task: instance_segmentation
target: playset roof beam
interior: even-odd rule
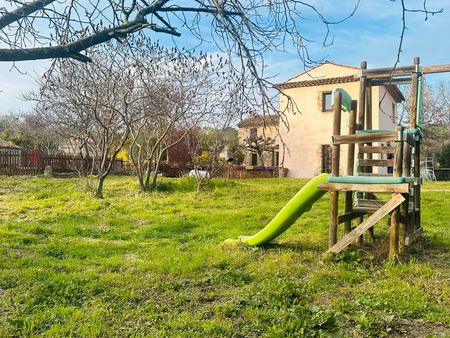
[[[417,70],[415,65],[409,65],[411,66],[388,67],[384,68],[366,69],[362,69],[361,72],[362,76],[364,76],[368,79],[376,79],[391,78],[411,75],[413,73]],[[422,74],[428,74],[437,73],[450,72],[450,64],[442,64],[444,65],[439,65],[421,66],[420,70]]]
[[[401,78],[388,79],[372,80],[371,83],[372,86],[380,86],[395,85],[410,84],[411,82],[411,77],[399,77]]]

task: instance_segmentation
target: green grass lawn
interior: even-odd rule
[[[212,191],[200,194],[193,193],[194,186],[186,179],[168,181],[164,186],[167,191],[151,194],[138,194],[136,180],[130,177],[111,177],[106,180],[104,201],[96,199],[84,190],[77,179],[12,178],[0,177],[0,336],[137,336],[232,337],[367,336],[450,337],[450,183],[427,183],[423,189],[423,224],[426,232],[424,238],[397,263],[386,262],[386,221],[379,223],[375,230],[379,241],[373,246],[353,247],[335,258],[324,254],[327,248],[328,198],[324,197],[272,245],[257,249],[224,245],[224,239],[252,234],[263,227],[306,181],[293,179],[217,181]]]

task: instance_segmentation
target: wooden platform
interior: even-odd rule
[[[318,185],[319,190],[336,191],[350,191],[361,192],[384,193],[409,193],[410,189],[410,183],[388,184],[366,184],[344,183],[334,183],[326,182]]]

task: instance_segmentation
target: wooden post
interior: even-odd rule
[[[371,82],[370,80],[365,82],[367,83],[366,87],[366,110],[365,119],[366,127],[364,127],[368,130],[372,130],[372,91]],[[372,159],[372,153],[368,153],[367,155],[367,159]],[[372,172],[372,167],[368,167],[370,168],[367,168],[367,172],[370,173]],[[371,146],[372,144],[373,143],[368,143],[365,145]]]
[[[410,100],[410,117],[409,124],[410,128],[417,128],[417,103],[418,89],[419,73],[420,57],[413,57],[413,64],[415,68],[414,72],[412,75],[411,93]],[[416,231],[421,226],[420,207],[420,184],[417,184],[414,188],[414,201],[413,205],[414,213],[414,225],[412,231]],[[420,177],[420,141],[416,141],[414,149],[414,177]]]
[[[406,242],[406,237],[411,236],[411,223],[408,210],[409,208],[409,194],[402,194],[405,200],[400,207],[400,213],[401,219],[399,229],[398,239],[399,245],[399,252],[403,252],[405,250]],[[411,147],[407,142],[403,142],[403,156],[402,160],[403,164],[402,171],[402,175],[407,177],[411,176]]]
[[[349,177],[354,175],[355,146],[355,143],[349,143],[348,147],[347,168],[346,173]],[[349,136],[355,133],[356,118],[357,108],[357,100],[352,100],[351,105],[351,110],[349,114]],[[346,192],[345,191],[344,212],[347,213],[351,212],[353,207],[353,193],[350,191]],[[351,230],[351,220],[344,223],[344,235],[348,234]]]
[[[400,253],[404,251],[405,250],[406,242],[406,238],[408,235],[409,227],[408,229],[409,223],[408,213],[409,201],[409,194],[402,194],[405,199],[405,201],[401,204],[399,212],[400,212],[399,233],[399,251]]]
[[[421,226],[421,186],[419,182],[414,188],[414,230],[418,230]],[[415,148],[414,161],[414,176],[418,178],[420,177],[420,141],[417,141],[416,144]]]
[[[329,236],[329,247],[332,247],[337,241],[338,212],[338,191],[330,191],[330,213]],[[340,135],[341,123],[341,112],[342,98],[341,93],[336,93],[334,98],[333,109],[334,113],[333,120],[333,135]],[[340,156],[340,146],[332,144],[332,176],[339,176]]]
[[[396,207],[392,212],[391,217],[390,237],[389,248],[389,257],[392,258],[398,255],[399,247],[399,219],[400,207]],[[403,141],[397,141],[395,145],[394,160],[393,177],[401,177],[402,173],[402,163],[403,165],[402,153]],[[403,132],[403,128],[399,125],[396,130],[401,133]]]
[[[405,199],[400,208],[400,211],[402,222],[400,222],[399,235],[399,248],[400,252],[404,251],[407,237],[411,238],[413,234],[412,226],[413,224],[413,218],[409,216],[409,206],[410,198],[409,194],[402,194]],[[407,142],[403,142],[403,162],[402,175],[406,177],[411,177],[411,147]]]
[[[371,81],[366,81],[366,108],[365,117],[366,129],[371,130],[372,128],[372,86]]]
[[[366,80],[366,119],[365,117],[366,125],[366,129],[368,130],[372,130],[372,84],[371,80]],[[367,232],[366,231],[368,241],[372,243],[375,241],[374,228],[375,227],[370,227]],[[372,173],[373,171],[373,167],[367,167],[367,171],[368,173]],[[373,158],[372,153],[368,153],[367,155],[367,159],[371,159]],[[367,143],[368,146],[372,146],[372,143]]]
[[[359,98],[358,103],[357,129],[364,129],[365,125],[365,120],[366,98],[366,77],[363,72],[367,67],[367,61],[362,61],[360,65],[361,71],[362,69],[360,80]],[[363,221],[363,217],[359,217],[356,222],[356,226],[359,226]],[[364,153],[358,153],[358,160],[364,159]],[[363,243],[363,238],[362,236],[358,239],[358,243],[361,244]],[[358,198],[362,198],[362,193],[358,193]],[[357,145],[361,147],[361,144]]]
[[[402,173],[404,177],[410,177],[411,175],[411,147],[407,142],[403,142],[403,166]]]
[[[414,71],[412,74],[411,86],[410,95],[410,111],[409,122],[410,128],[416,128],[417,126],[417,100],[418,88],[419,70],[420,58],[418,57],[414,57],[413,59]]]
[[[359,97],[358,118],[357,117],[358,124],[358,129],[364,129],[365,110],[366,106],[366,77],[361,72],[360,83]],[[363,70],[367,69],[367,63],[366,61],[362,61],[360,65],[361,70]]]

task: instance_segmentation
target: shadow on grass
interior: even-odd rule
[[[322,243],[312,242],[306,241],[284,242],[279,243],[275,242],[271,242],[260,246],[259,248],[263,250],[291,251],[294,252],[312,251],[313,252],[322,253],[326,251],[326,247]]]
[[[450,265],[450,250],[449,246],[442,241],[431,239],[426,235],[422,236],[410,247],[408,249],[405,256],[413,257],[419,262],[427,262],[430,266],[432,268],[444,267],[448,268]]]
[[[427,262],[432,268],[439,267],[448,267],[450,264],[450,248],[442,241],[431,239],[427,235],[423,235],[412,244],[404,249],[406,250],[397,257],[398,262],[406,262],[412,259],[422,262]],[[373,266],[383,266],[389,258],[389,234],[377,235],[374,243],[365,241],[361,244],[354,242],[349,247],[339,254],[333,256],[332,260],[339,261],[352,261],[356,260],[368,263]],[[313,253],[319,255],[326,255],[327,249],[326,243],[320,242],[314,242],[306,240],[283,242],[271,242],[258,247],[259,250],[285,252],[295,252],[300,254],[303,252]]]

